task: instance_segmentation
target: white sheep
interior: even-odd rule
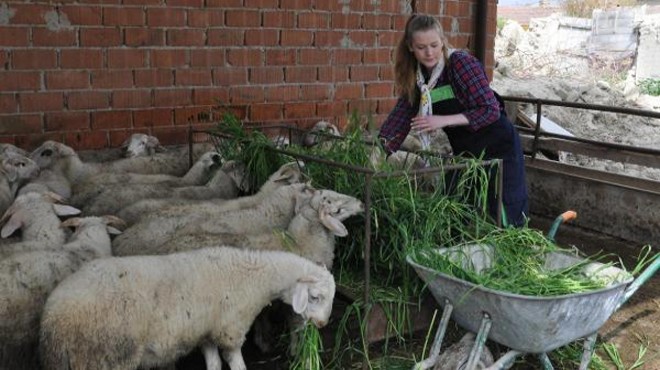
[[[124,151],[124,156],[127,157],[148,156],[164,150],[159,141],[156,137],[142,133],[134,133],[124,141],[121,147]]]
[[[26,157],[30,155],[29,154],[28,152],[12,144],[8,143],[0,143],[0,155],[3,155],[9,153],[14,154],[18,154]]]
[[[39,168],[34,161],[20,154],[9,152],[0,155],[0,213],[4,213],[13,202],[18,192],[18,189],[33,178],[37,176],[39,172]]]
[[[21,242],[4,243],[0,247],[0,255],[9,255],[20,252],[49,249],[58,249],[66,241],[66,234],[60,226],[61,221],[58,216],[68,216],[77,214],[81,211],[71,206],[55,203],[63,200],[54,193],[36,193],[32,192],[18,196],[0,220],[0,224],[3,224],[0,234],[1,238],[7,238],[17,230],[22,229]]]
[[[330,140],[330,141],[335,140],[333,137],[341,138],[341,134],[338,128],[333,124],[329,122],[323,120],[316,123],[310,130],[305,133],[303,137],[302,144],[305,147],[310,147],[315,146],[323,142]]]
[[[298,183],[280,187],[254,207],[224,212],[221,208],[215,212],[210,212],[203,210],[186,214],[166,213],[152,214],[142,218],[136,223],[127,229],[113,241],[113,255],[138,255],[140,250],[147,247],[155,248],[170,240],[175,233],[219,232],[240,233],[249,231],[253,233],[257,233],[275,228],[285,228],[294,216],[295,208],[300,206],[313,195],[314,189],[306,184]]]
[[[273,300],[279,299],[293,307],[294,312],[321,328],[329,321],[335,292],[335,283],[332,274],[326,269],[298,256],[286,252],[264,251],[250,251],[219,247],[159,256],[118,257],[92,261],[60,284],[47,300],[41,322],[40,353],[44,370],[123,369],[146,368],[170,364],[197,346],[203,346],[208,368],[221,369],[216,347],[220,349],[231,370],[247,370],[241,352],[245,336],[258,313]]]
[[[73,184],[72,193],[69,203],[74,206],[81,207],[104,192],[120,192],[124,188],[141,184],[158,184],[158,186],[175,187],[203,185],[208,182],[211,178],[218,170],[222,164],[222,158],[220,154],[214,151],[204,153],[183,177],[164,174],[117,173],[100,173],[92,176],[85,181],[77,184]]]
[[[244,166],[236,161],[227,161],[205,185],[195,186],[172,187],[162,183],[158,184],[139,184],[135,186],[126,186],[122,184],[116,184],[112,187],[108,187],[82,207],[83,215],[115,214],[125,207],[142,199],[153,198],[167,198],[171,197],[185,199],[206,199],[213,198],[232,199],[237,197],[242,189],[240,187],[244,182]]]
[[[269,230],[260,233],[246,232],[237,233],[220,230],[204,233],[176,233],[170,241],[160,246],[144,245],[142,249],[133,251],[138,254],[167,254],[175,252],[221,245],[230,245],[236,247],[255,249],[288,251],[299,255],[331,269],[334,257],[335,236],[343,237],[349,234],[342,222],[349,217],[364,211],[364,205],[359,199],[329,190],[316,190],[311,198],[301,206],[297,208],[295,215],[284,230]]]
[[[111,215],[106,217],[76,218],[68,219],[61,224],[62,227],[76,227],[76,230],[59,251],[42,251],[18,253],[0,260],[0,342],[0,369],[34,369],[39,367],[36,360],[40,319],[43,307],[50,292],[67,276],[74,272],[84,263],[93,259],[111,256],[111,242],[108,233],[120,233],[111,224],[121,225],[121,221]]]
[[[301,168],[305,165],[301,162],[291,162],[283,165],[271,175],[259,190],[259,192],[251,196],[245,196],[233,199],[214,199],[210,197],[206,199],[194,200],[182,198],[178,198],[171,196],[167,199],[143,199],[120,210],[117,215],[131,225],[138,221],[143,216],[155,213],[164,215],[171,214],[177,215],[210,211],[210,209],[226,211],[245,208],[252,207],[261,202],[266,196],[279,187],[301,182],[304,178]]]

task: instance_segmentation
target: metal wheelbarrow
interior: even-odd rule
[[[586,370],[594,350],[598,330],[627,299],[660,268],[660,258],[656,258],[636,279],[624,270],[596,262],[585,264],[586,273],[608,278],[609,284],[603,288],[587,292],[549,297],[534,297],[493,290],[443,273],[418,264],[408,256],[407,261],[427,285],[433,296],[443,308],[442,314],[428,358],[414,365],[414,369],[423,370],[435,366],[439,356],[443,338],[450,318],[465,329],[478,334],[463,370],[475,370],[487,338],[511,349],[486,369],[491,370],[511,368],[517,357],[527,353],[538,355],[544,369],[554,369],[546,353],[585,337],[579,370]],[[485,245],[470,244],[465,246],[439,249],[434,251],[464,264],[474,267],[477,271],[490,266],[493,248]],[[561,268],[585,261],[581,258],[567,253],[550,253],[546,259],[546,269]],[[556,219],[547,237],[552,239],[560,223],[576,214],[567,212]]]

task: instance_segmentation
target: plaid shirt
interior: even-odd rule
[[[462,113],[469,121],[467,129],[474,132],[500,119],[500,106],[490,85],[482,64],[478,59],[464,51],[455,51],[449,58],[449,68],[445,68],[436,85],[451,84],[456,98],[465,109]],[[383,139],[385,150],[391,153],[398,150],[410,130],[411,119],[417,114],[418,104],[413,106],[404,98],[399,98],[395,106],[381,127],[379,134],[379,138]]]

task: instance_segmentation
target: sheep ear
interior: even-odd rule
[[[292,308],[296,314],[302,314],[306,310],[308,302],[308,285],[305,283],[300,281],[296,283],[294,290],[292,302]]]
[[[66,205],[57,204],[53,204],[53,206],[55,213],[59,216],[67,216],[80,214],[80,210],[74,207]]]
[[[348,231],[341,221],[331,216],[327,205],[322,205],[319,209],[319,218],[321,222],[328,230],[332,231],[334,235],[340,237],[344,237],[348,235]]]
[[[64,221],[60,224],[61,229],[62,228],[71,227],[76,227],[80,225],[81,218],[77,217],[73,218],[71,218]]]
[[[3,161],[4,172],[5,172],[7,179],[11,182],[13,182],[17,180],[18,176],[18,172],[15,167],[14,167],[10,165],[5,165],[7,161]]]
[[[14,214],[13,214],[2,228],[2,229],[0,233],[0,237],[5,238],[6,238],[14,233],[14,232],[22,227],[23,223],[20,217]]]
[[[113,235],[118,235],[122,233],[123,232],[114,227],[107,225],[106,227],[107,233]]]

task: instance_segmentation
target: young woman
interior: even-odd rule
[[[455,155],[467,154],[486,159],[499,158],[503,160],[503,205],[506,225],[523,226],[528,212],[528,200],[523,155],[518,134],[504,112],[504,108],[489,85],[489,81],[481,63],[467,52],[451,49],[438,20],[433,17],[424,15],[412,15],[406,24],[405,30],[397,48],[395,68],[395,82],[400,96],[395,106],[381,127],[379,135],[386,151],[391,153],[397,150],[411,129],[420,133],[443,129],[447,135]],[[489,207],[491,216],[496,217],[497,204],[490,202]],[[495,195],[490,192],[489,199],[495,199]]]

